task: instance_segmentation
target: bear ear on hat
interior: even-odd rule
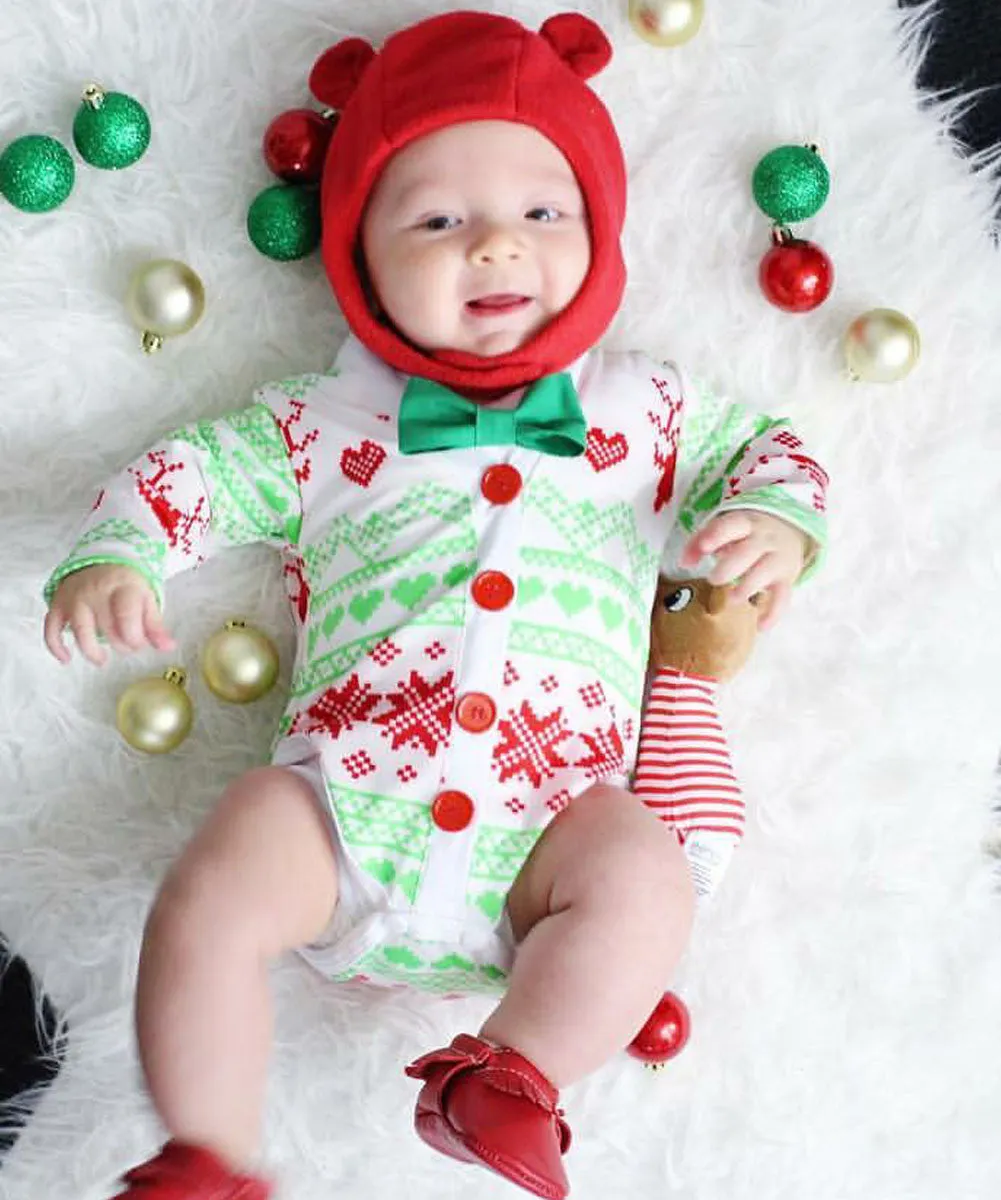
[[[324,51],[313,66],[309,78],[309,89],[320,103],[337,110],[343,109],[358,85],[367,67],[375,57],[375,51],[369,43],[359,38],[349,38]]]
[[[582,79],[590,78],[602,70],[612,58],[612,47],[604,32],[593,20],[577,13],[563,13],[547,19],[540,29],[540,35],[548,42],[563,61]]]

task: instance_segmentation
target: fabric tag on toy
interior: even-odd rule
[[[690,868],[697,899],[700,904],[709,899],[715,891],[725,872],[738,840],[731,834],[700,830],[693,830],[686,836],[683,846]]]

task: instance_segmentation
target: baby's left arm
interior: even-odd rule
[[[689,536],[677,560],[682,569],[693,570],[702,558],[712,556],[715,560],[706,577],[714,584],[732,584],[732,601],[741,603],[757,592],[770,593],[770,603],[760,628],[772,626],[788,602],[793,585],[816,571],[826,542],[826,507],[827,475],[806,449],[787,421],[756,415],[697,386],[686,387],[679,474],[687,488],[682,497],[679,522]]]

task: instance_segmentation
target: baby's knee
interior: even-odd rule
[[[694,911],[695,897],[690,869],[675,832],[633,795],[620,789],[600,786],[581,796],[566,812],[569,821],[577,821],[579,863],[585,867],[582,875],[587,889],[594,897],[617,903],[629,902],[650,906],[649,913],[669,911],[677,916],[690,918]]]
[[[244,929],[247,918],[246,912],[241,913],[229,879],[217,864],[203,858],[187,863],[183,857],[172,867],[163,881],[148,915],[144,935],[144,944],[168,945],[180,951],[208,945],[221,940],[231,945]]]

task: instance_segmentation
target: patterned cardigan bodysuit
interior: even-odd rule
[[[263,540],[279,549],[298,637],[290,694],[273,749],[274,763],[318,766],[336,835],[368,894],[369,912],[342,937],[336,977],[407,983],[438,991],[496,990],[508,969],[498,933],[509,888],[543,828],[573,797],[599,780],[626,785],[635,761],[649,639],[650,610],[659,569],[670,569],[690,531],[720,509],[753,508],[782,516],[824,542],[824,477],[785,422],[759,417],[683,381],[676,370],[640,356],[590,352],[570,368],[588,425],[586,454],[564,459],[515,446],[490,446],[403,456],[397,449],[397,415],[406,380],[349,338],[329,374],[304,376],[261,388],[248,408],[171,433],[105,485],[71,553],[46,584],[46,596],[70,572],[95,563],[128,563],[144,574],[162,600],[165,580],[225,547]]]

